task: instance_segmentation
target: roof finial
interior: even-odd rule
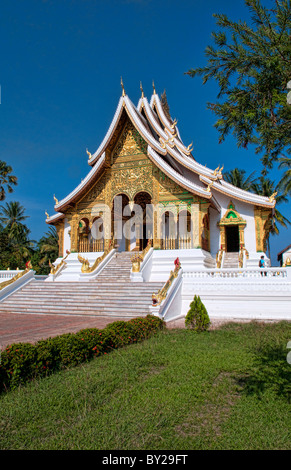
[[[57,206],[58,204],[59,203],[57,198],[54,196],[56,195],[53,196],[56,204]]]
[[[122,78],[121,76],[121,86],[123,91],[122,92],[122,96],[125,96],[125,91]]]
[[[156,94],[155,86],[154,81],[154,79],[152,83],[153,89],[154,94]]]
[[[90,152],[89,153],[88,149],[86,149],[86,153],[88,154],[90,160],[92,157],[92,156]]]
[[[47,216],[47,219],[49,219],[49,213],[48,215],[47,211],[45,211],[45,215]]]
[[[144,93],[142,85],[142,83],[140,80],[140,87],[142,94],[142,98],[144,98]]]

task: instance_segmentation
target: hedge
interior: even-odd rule
[[[69,333],[39,341],[34,344],[26,343],[19,343],[10,345],[1,351],[0,364],[0,391],[14,389],[23,384],[35,378],[47,376],[56,371],[88,361],[97,356],[107,354],[113,350],[127,345],[136,343],[145,339],[164,327],[164,322],[160,319],[149,314],[148,316],[135,318],[128,321],[116,321],[108,325],[103,329],[92,328],[80,330],[76,333]]]

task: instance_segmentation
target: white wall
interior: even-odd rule
[[[64,244],[63,248],[64,252],[63,251],[63,256],[66,256],[66,250],[70,251],[71,249],[71,240],[69,234],[70,228],[71,228],[67,218],[65,218],[64,221]]]
[[[254,209],[254,205],[243,202],[222,194],[212,189],[214,196],[221,206],[221,214],[220,218],[223,218],[228,208],[229,203],[232,201],[234,205],[235,209],[246,222],[244,233],[245,237],[245,246],[249,253],[256,252],[256,237],[255,226]],[[211,239],[212,245],[210,245],[216,247],[215,237],[216,239],[217,229],[219,233],[219,228],[215,226],[219,218],[215,218],[211,223],[212,235]],[[210,249],[213,254],[217,252],[217,251]],[[211,215],[215,215],[214,211],[212,211]]]

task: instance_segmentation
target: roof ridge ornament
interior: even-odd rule
[[[155,86],[154,81],[153,79],[152,83],[153,89],[153,93],[156,94]]]
[[[87,153],[89,157],[89,161],[92,157],[92,154],[87,150],[89,149],[86,149],[86,153]]]
[[[187,151],[191,152],[193,149],[193,142],[192,140],[191,145],[190,143],[187,147]]]
[[[55,201],[56,205],[58,205],[59,201],[58,200],[55,196],[55,194],[53,197]]]
[[[140,80],[140,87],[142,94],[142,98],[144,98],[144,93],[142,85],[142,83]]]
[[[125,96],[125,91],[123,81],[121,76],[121,82],[122,92],[122,96]]]
[[[274,192],[269,198],[269,202],[273,202],[274,201],[277,194],[277,192]]]

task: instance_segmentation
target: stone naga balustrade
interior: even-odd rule
[[[262,279],[271,278],[291,278],[291,269],[285,268],[230,268],[225,268],[219,269],[212,269],[183,272],[183,278],[264,278]]]

